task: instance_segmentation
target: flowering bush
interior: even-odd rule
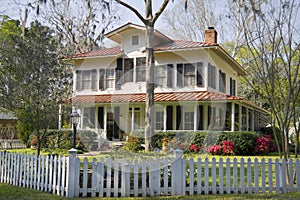
[[[234,146],[232,142],[231,141],[223,140],[221,144],[221,145],[216,144],[210,147],[209,146],[208,152],[212,154],[213,155],[234,155]]]
[[[189,148],[190,151],[196,153],[201,149],[196,145],[194,144],[191,144]]]
[[[257,138],[255,150],[256,153],[260,154],[264,154],[264,155],[269,153],[271,144],[271,140],[272,136],[273,135],[269,134],[262,137]],[[272,148],[276,149],[276,145],[275,147]]]
[[[221,155],[221,151],[222,153],[221,148],[222,148],[221,145],[218,145],[216,144],[208,148],[208,152],[212,154],[213,155]]]

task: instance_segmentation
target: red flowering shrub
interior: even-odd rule
[[[269,134],[262,137],[257,138],[255,150],[256,153],[260,154],[264,154],[264,155],[269,153],[271,144],[271,140],[272,136],[273,135]],[[271,148],[277,148],[275,147],[277,146],[273,147]]]
[[[221,155],[222,150],[221,152],[222,147],[219,145],[216,144],[208,148],[208,152],[212,154],[213,155]]]
[[[189,148],[191,152],[197,153],[200,149],[197,145],[193,144],[191,144]]]
[[[234,146],[232,142],[231,141],[223,140],[221,144],[222,145],[218,145],[216,144],[210,147],[209,146],[208,152],[212,154],[213,155],[234,155]]]

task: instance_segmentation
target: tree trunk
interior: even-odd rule
[[[152,138],[154,134],[154,103],[154,65],[155,67],[154,58],[154,53],[152,44],[153,44],[154,27],[153,24],[149,23],[146,27],[146,35],[145,33],[146,41],[146,59],[147,57],[146,64],[146,106],[145,127],[145,151],[153,150],[152,149]]]

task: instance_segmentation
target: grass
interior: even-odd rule
[[[297,193],[281,194],[266,194],[268,195],[260,194],[254,194],[248,195],[244,194],[226,195],[205,195],[185,196],[181,196],[169,197],[171,196],[163,197],[149,197],[141,198],[143,197],[137,198],[84,198],[90,200],[117,200],[124,199],[129,200],[136,199],[145,200],[147,199],[152,200],[163,199],[172,200],[172,199],[191,200],[206,199],[211,200],[227,200],[234,199],[238,200],[255,199],[269,199],[276,200],[283,199],[289,200],[300,199],[300,194],[298,191]],[[0,200],[9,200],[13,199],[28,200],[66,200],[70,198],[62,197],[55,195],[26,188],[22,188],[5,184],[0,184]],[[72,198],[72,200],[82,200],[83,198]]]

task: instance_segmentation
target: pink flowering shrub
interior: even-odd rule
[[[196,153],[201,149],[196,145],[194,144],[191,144],[189,148],[190,151]]]
[[[269,153],[271,145],[271,140],[272,136],[273,135],[270,134],[266,135],[262,137],[257,138],[256,143],[255,152],[259,154],[263,154],[264,155]],[[273,147],[271,148],[277,148],[275,147],[277,146]]]
[[[213,155],[234,155],[234,146],[232,142],[231,141],[223,140],[221,144],[221,145],[216,144],[210,147],[209,146],[208,152],[212,154]]]

